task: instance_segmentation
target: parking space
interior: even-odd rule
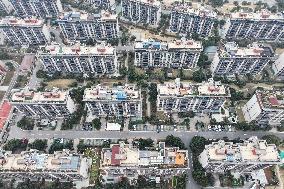
[[[154,131],[158,132],[173,131],[188,131],[187,127],[184,125],[157,125],[145,124],[141,124],[140,125],[136,125],[132,126],[134,127],[133,131]]]
[[[207,127],[208,131],[222,132],[225,131],[230,132],[234,131],[234,130],[231,125],[208,125],[208,129]]]

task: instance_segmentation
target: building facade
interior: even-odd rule
[[[89,88],[85,90],[83,100],[86,104],[87,114],[90,119],[98,117],[133,117],[138,119],[142,117],[142,104],[141,93],[140,89],[138,89],[136,85],[128,84],[117,86],[112,86],[102,85],[98,85],[93,87],[94,88]]]
[[[156,0],[122,0],[121,3],[122,11],[122,15],[121,19],[124,20],[137,24],[145,25],[149,25],[153,27],[157,27],[161,18],[161,5],[160,1]]]
[[[112,14],[108,12],[103,11],[99,14],[91,14],[76,12],[69,12],[59,17],[57,21],[64,37],[67,42],[78,41],[98,40],[118,38],[119,30],[117,14]]]
[[[234,77],[236,75],[241,75],[246,76],[244,75],[250,74],[253,76],[260,74],[265,67],[271,60],[274,56],[274,52],[271,46],[267,45],[254,43],[246,47],[240,47],[234,42],[228,42],[219,48],[214,57],[211,66],[211,72],[215,75],[226,75],[230,77]]]
[[[31,150],[29,151],[24,151],[19,154],[13,154],[9,151],[1,151],[0,162],[1,160],[0,170],[1,168],[0,178],[5,179],[10,178],[22,180],[29,179],[33,181],[37,181],[43,178],[46,180],[50,181],[55,179],[59,179],[61,181],[81,181],[88,178],[88,170],[90,167],[90,160],[83,156],[83,155],[71,153],[69,150],[58,151],[53,154],[47,154],[41,153],[36,150]]]
[[[183,34],[185,35],[190,34],[197,34],[203,37],[209,36],[212,32],[213,26],[214,28],[214,23],[217,18],[217,14],[214,12],[209,10],[204,7],[200,7],[199,9],[193,9],[193,8],[183,4],[179,4],[171,6],[173,7],[171,11],[170,18],[169,31],[171,32]]]
[[[240,174],[245,173],[249,173],[253,171],[259,170],[274,165],[281,164],[281,160],[279,156],[278,150],[275,144],[269,144],[264,140],[260,140],[256,137],[252,137],[247,140],[240,143],[226,142],[222,140],[206,145],[204,150],[199,157],[199,161],[204,169],[208,172],[219,173],[223,173],[229,171],[236,172]]]
[[[259,125],[267,125],[276,126],[281,125],[281,122],[284,121],[284,90],[276,89],[274,90],[270,90],[256,91],[256,92],[248,102],[244,105],[242,109],[245,120],[249,123],[254,122]]]
[[[43,45],[50,42],[50,35],[48,27],[44,24],[44,20],[41,20],[33,18],[21,19],[13,17],[6,17],[0,20],[0,31],[4,34],[5,38],[9,44],[17,46],[24,45]]]
[[[135,51],[135,60],[134,62],[135,66],[146,68],[153,67],[158,67],[179,68],[196,68],[197,64],[201,51],[203,50],[201,42],[198,42],[190,40],[185,40],[173,41],[168,43],[151,40],[146,40],[142,41],[136,42],[134,49]]]
[[[272,69],[275,76],[277,80],[282,81],[284,81],[284,53],[282,53],[275,62],[272,63]]]
[[[63,10],[62,5],[60,0],[9,0],[13,6],[14,11],[15,9],[15,14],[19,17],[24,17],[22,18],[34,16],[40,18],[53,17],[55,18],[59,16],[59,14],[63,12]]]
[[[78,43],[72,46],[67,46],[56,44],[52,44],[47,46],[41,47],[41,51],[38,51],[37,57],[39,61],[43,64],[44,68],[48,73],[52,74],[56,72],[60,72],[65,74],[72,73],[81,73],[92,74],[96,76],[107,75],[114,75],[118,73],[118,65],[116,51],[114,47],[102,44],[94,46],[83,46]]]
[[[24,90],[17,91],[13,93],[10,101],[13,106],[20,112],[24,114],[29,117],[36,118],[34,119],[43,118],[52,118],[67,117],[75,111],[76,107],[74,102],[69,95],[68,91],[53,90],[49,92],[36,92],[23,89]]]
[[[0,12],[2,16],[5,15],[9,14],[13,9],[13,7],[11,3],[10,4],[9,0],[0,0]]]
[[[170,82],[162,84],[158,84],[157,88],[158,92],[157,103],[157,107],[158,111],[164,111],[165,113],[180,112],[186,112],[190,111],[197,112],[219,112],[221,107],[223,106],[227,98],[231,97],[230,96],[229,88],[223,85],[219,82],[214,82],[212,78],[207,82],[202,83],[200,84],[196,84],[181,82],[178,77],[174,82]]]
[[[239,12],[231,13],[230,18],[226,22],[222,36],[228,39],[254,39],[262,41],[284,41],[284,15],[281,13],[277,13],[273,14],[265,10],[261,10],[260,12],[254,13]]]

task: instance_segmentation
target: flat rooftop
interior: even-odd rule
[[[11,26],[28,27],[34,27],[43,26],[44,22],[43,20],[34,18],[27,18],[23,19],[11,16],[9,16],[2,18],[0,21],[0,26]]]
[[[62,102],[62,103],[66,101],[69,92],[68,91],[64,91],[54,90],[46,92],[39,92],[31,91],[23,89],[24,90],[14,92],[12,95],[11,100],[12,103],[20,102],[27,103],[39,103],[58,102]]]
[[[280,157],[277,148],[275,144],[269,144],[264,140],[260,140],[255,137],[251,137],[250,139],[241,143],[234,144],[231,142],[226,142],[222,140],[213,143],[205,146],[205,151],[201,152],[206,154],[209,162],[215,162],[213,161],[222,162],[238,163],[241,162],[280,162]]]
[[[141,166],[152,166],[165,165],[171,167],[176,167],[174,166],[182,167],[186,167],[188,166],[187,162],[188,158],[188,150],[181,150],[177,147],[166,147],[164,142],[159,142],[157,150],[140,150],[130,144],[125,144],[123,141],[118,144],[111,144],[110,148],[106,148],[102,149],[102,167],[107,166],[119,166],[123,167],[134,166],[138,167]]]
[[[217,17],[217,13],[203,6],[198,6],[200,7],[195,8],[184,3],[183,3],[178,2],[171,5],[172,11],[175,11],[181,13],[186,13],[192,15],[194,15],[202,17],[210,17],[215,18]]]
[[[63,45],[59,44],[54,44],[43,46],[40,47],[40,51],[38,51],[38,55],[55,55],[53,56],[68,55],[78,56],[87,55],[114,55],[115,53],[115,48],[111,46],[103,44],[99,44],[95,46],[90,46],[80,45],[80,43],[77,43],[77,44],[70,46]]]
[[[256,93],[258,101],[261,105],[262,107],[267,108],[284,109],[284,89],[282,90],[278,90],[274,89],[276,90],[269,90],[257,91]]]
[[[6,122],[8,118],[12,108],[12,105],[6,100],[4,100],[0,107],[0,130],[2,130],[5,125]]]
[[[157,88],[159,96],[173,96],[177,97],[196,96],[219,96],[228,97],[230,96],[229,89],[227,86],[223,85],[219,82],[216,82],[212,80],[207,81],[209,82],[204,82],[199,84],[195,84],[187,82],[180,82],[177,78],[175,82],[166,82],[163,84],[158,84]]]
[[[117,20],[117,14],[113,14],[109,12],[105,11],[101,11],[101,13],[99,14],[93,14],[81,12],[66,12],[60,15],[59,17],[59,21],[68,21],[72,22],[81,21],[93,21],[100,20],[104,21],[111,20]]]
[[[233,19],[238,19],[243,20],[247,19],[247,20],[264,21],[273,21],[277,20],[284,21],[284,15],[281,13],[272,13],[267,10],[264,9],[260,11],[255,13],[253,12],[237,12],[231,13],[230,18]]]
[[[271,46],[263,44],[253,43],[251,44],[247,47],[238,47],[238,45],[234,42],[227,42],[220,50],[220,55],[223,57],[252,57],[250,58],[257,57],[265,58],[268,57],[272,57],[274,56],[274,52]]]
[[[1,163],[0,168],[1,170],[12,171],[19,171],[17,172],[24,171],[22,172],[31,171],[46,171],[63,172],[80,173],[80,163],[82,160],[82,156],[78,155],[71,154],[68,150],[62,151],[54,152],[54,154],[47,154],[41,153],[36,150],[31,150],[29,151],[25,151],[20,154],[11,154],[10,152],[0,151],[0,159]]]
[[[168,42],[163,42],[157,41],[150,39],[147,40],[139,41],[135,43],[135,49],[144,49],[161,50],[165,50],[184,49],[190,49],[194,50],[199,49],[197,50],[202,50],[202,44],[200,41],[186,40],[179,40]]]
[[[152,6],[160,7],[161,6],[161,2],[157,0],[129,0],[127,1],[136,2],[147,5]]]
[[[85,89],[83,100],[85,101],[106,100],[118,101],[129,100],[140,100],[140,91],[137,87],[136,85],[130,84],[126,84],[122,86],[116,86],[100,85],[101,84],[97,85],[92,88]]]

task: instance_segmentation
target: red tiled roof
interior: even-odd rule
[[[114,165],[120,165],[120,160],[119,159],[115,159],[116,154],[119,154],[120,146],[119,145],[116,145],[112,146],[111,164]]]
[[[12,107],[12,105],[6,100],[5,99],[0,108],[0,129],[2,129],[3,128],[8,117]]]
[[[279,103],[276,97],[269,97],[269,100],[270,104],[276,106],[274,105],[279,105]]]
[[[0,66],[0,70],[1,74],[6,72],[6,70],[1,64]]]

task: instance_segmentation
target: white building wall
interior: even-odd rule
[[[245,119],[245,121],[250,122],[254,120],[261,114],[262,110],[257,98],[257,94],[254,94],[252,98],[246,103],[242,109],[243,114]]]

